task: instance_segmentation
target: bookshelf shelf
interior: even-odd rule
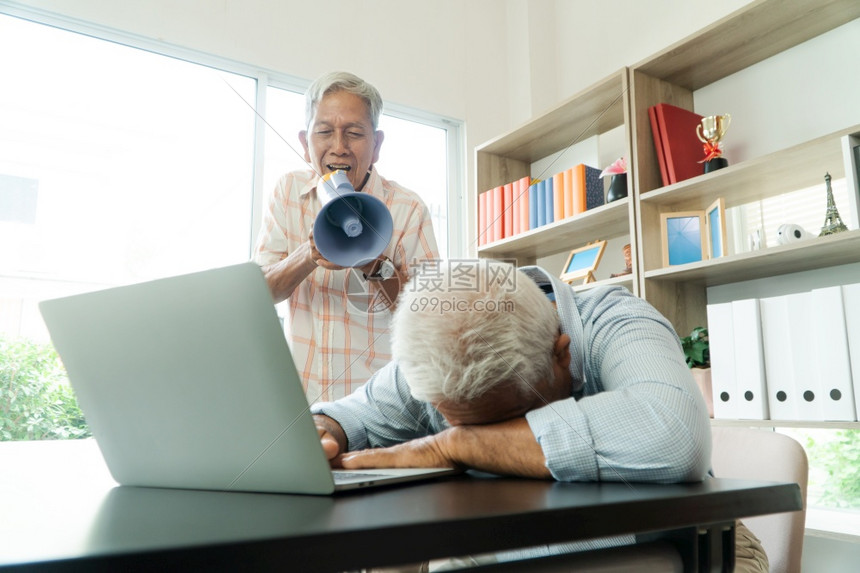
[[[630,275],[572,287],[578,292],[604,285],[622,285],[649,302],[668,319],[682,336],[707,323],[708,288],[851,264],[860,262],[860,229],[674,267],[663,267],[660,215],[665,212],[704,210],[721,197],[727,209],[818,187],[825,193],[824,174],[829,172],[833,179],[860,179],[860,157],[848,158],[860,143],[860,125],[849,125],[829,134],[764,155],[750,157],[714,172],[664,187],[652,136],[648,108],[662,102],[694,111],[694,92],[860,17],[860,3],[856,0],[754,0],[721,20],[577,94],[547,112],[475,149],[477,193],[531,174],[531,165],[567,148],[572,142],[623,126],[628,160],[628,198],[592,211],[477,248],[480,257],[515,258],[521,266],[597,239],[630,236],[633,271]],[[860,422],[712,419],[712,426],[860,430]],[[858,536],[833,533],[833,522],[825,520],[808,532],[857,542]],[[815,108],[804,107],[803,97],[797,97],[798,116],[808,123],[817,121]],[[858,197],[839,208],[860,210]]]
[[[573,285],[573,290],[579,292],[601,286],[622,286],[633,292],[633,283],[631,275],[624,275],[624,276],[605,279],[582,285]]]
[[[625,121],[624,98],[626,91],[626,68],[615,73],[587,89],[565,100],[547,112],[529,121],[517,128],[479,146],[476,150],[481,163],[485,163],[489,157],[529,164],[566,148],[575,143],[623,125]],[[505,183],[509,180],[482,181],[487,188]]]
[[[628,82],[628,73],[625,67],[585,90],[567,99],[549,111],[502,135],[476,147],[476,189],[480,192],[528,176],[547,176],[532,173],[532,164],[553,154],[563,152],[576,143],[624,126],[625,156],[630,157]],[[598,239],[625,238],[635,253],[634,202],[631,188],[628,197],[589,210],[581,214],[488,244],[479,246],[477,252],[479,256],[500,259],[515,259],[519,265],[535,264],[537,259],[565,251]],[[638,293],[638,270],[634,264],[634,271],[627,282],[631,291]]]
[[[754,157],[720,170],[663,187],[647,109],[659,103],[667,103],[693,111],[695,91],[859,17],[860,3],[843,0],[806,1],[758,0],[630,68],[631,124],[636,205],[637,252],[635,259],[640,268],[641,283],[639,292],[672,322],[678,332],[687,333],[694,327],[707,324],[706,309],[708,287],[851,263],[860,261],[858,232],[844,233],[836,237],[821,238],[664,269],[660,214],[675,211],[703,210],[720,197],[731,208],[818,186],[824,194],[824,176],[828,171],[835,180],[845,176],[844,140],[860,131],[860,125],[848,126],[836,132],[766,155]]]
[[[846,136],[860,133],[860,124],[826,136],[716,171],[642,194],[640,200],[645,205],[677,210],[704,208],[720,196],[725,198],[727,208],[784,194],[789,191],[802,189],[818,185],[824,193],[824,174],[828,171],[835,180],[846,176],[841,140]]]
[[[752,3],[633,66],[638,71],[690,91],[697,90],[822,34],[860,16],[860,4],[851,0],[817,0],[811,1],[761,0]]]
[[[628,198],[477,248],[478,256],[517,260],[519,265],[534,264],[541,258],[557,254],[598,239],[623,238],[632,244],[632,274],[573,287],[578,291],[618,283],[647,300],[671,321],[678,333],[686,334],[698,325],[707,325],[707,288],[860,262],[860,230],[665,268],[663,267],[660,213],[704,209],[721,197],[727,209],[819,186],[824,194],[824,174],[828,171],[834,180],[860,177],[846,157],[860,141],[860,125],[849,125],[834,132],[766,155],[751,157],[720,170],[663,187],[651,130],[648,108],[662,102],[694,111],[694,92],[860,17],[860,3],[855,0],[755,0],[719,21],[640,62],[615,73],[567,99],[549,111],[475,148],[476,194],[532,174],[533,165],[567,149],[573,143],[623,126],[628,162]],[[714,425],[738,425],[860,429],[860,422],[812,422],[756,420],[714,420]]]
[[[705,287],[720,285],[808,270],[820,269],[838,265],[860,262],[860,229],[834,235],[814,238],[795,243],[698,262],[646,271],[644,275],[646,280],[657,281],[692,282]]]
[[[515,258],[519,261],[533,261],[538,257],[568,250],[587,243],[598,238],[614,237],[629,233],[628,211],[631,198],[627,197],[605,205],[589,210],[582,214],[531,230],[524,233],[479,247],[478,254],[483,257],[496,258]]]
[[[776,428],[780,427],[801,428],[826,429],[860,429],[860,422],[852,421],[812,421],[790,420],[751,420],[729,419],[711,419],[711,426],[747,427],[758,428]]]
[[[722,196],[726,209],[821,184],[826,171],[836,180],[845,176],[844,137],[860,134],[860,125],[851,126],[826,136],[675,184],[663,187],[652,138],[648,108],[662,102],[693,110],[693,92],[859,17],[860,4],[854,0],[758,0],[629,68],[624,68],[558,104],[554,108],[475,148],[477,193],[531,175],[532,164],[568,148],[573,143],[624,125],[628,162],[629,195],[626,199],[478,248],[478,256],[516,260],[521,266],[597,239],[629,237],[633,252],[632,292],[647,299],[670,319],[678,332],[687,332],[694,326],[705,323],[706,287],[860,261],[858,233],[853,232],[832,240],[814,240],[670,268],[663,268],[660,217],[662,212],[703,209]]]

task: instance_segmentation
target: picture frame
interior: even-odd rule
[[[845,178],[848,191],[848,220],[844,222],[851,228],[855,228],[854,225],[860,225],[860,133],[856,133],[849,135],[845,135],[841,139],[845,169]]]
[[[712,259],[721,257],[727,255],[727,239],[725,213],[725,203],[724,198],[720,197],[711,204],[705,211],[707,242],[707,248],[708,258]]]
[[[664,266],[678,265],[701,261],[708,258],[705,210],[661,213],[661,235]]]
[[[582,284],[586,284],[595,280],[593,273],[598,266],[602,257],[607,241],[605,240],[597,240],[571,251],[560,274],[560,278],[569,284],[575,281],[582,279]]]

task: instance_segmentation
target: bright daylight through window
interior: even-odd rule
[[[37,307],[40,300],[248,261],[264,202],[276,179],[287,170],[305,167],[297,134],[304,120],[303,86],[290,91],[264,85],[268,106],[256,110],[267,122],[260,121],[251,104],[258,100],[258,70],[217,69],[209,58],[204,65],[0,14],[0,53],[16,56],[0,58],[0,197],[0,440],[74,438],[89,432],[66,382],[64,371],[51,345]],[[384,114],[380,127],[387,132],[379,171],[422,195],[431,211],[440,252],[447,252],[448,139],[456,130]],[[263,149],[255,149],[255,126],[264,125]],[[254,182],[255,171],[263,171],[263,182]]]

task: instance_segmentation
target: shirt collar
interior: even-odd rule
[[[569,369],[572,376],[575,394],[581,389],[584,382],[584,334],[582,322],[573,289],[559,278],[549,273],[543,268],[536,266],[526,266],[518,269],[546,291],[548,286],[554,297],[561,324],[561,332],[568,335],[571,341],[569,346],[571,361]]]

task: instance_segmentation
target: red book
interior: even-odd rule
[[[478,228],[477,232],[478,238],[478,245],[481,246],[487,243],[487,202],[489,195],[489,191],[487,191],[479,194],[478,209]]]
[[[702,116],[688,110],[667,104],[662,103],[655,106],[657,119],[670,183],[677,183],[704,173],[704,165],[698,162],[704,159],[703,145],[696,135],[696,127],[700,124]]]
[[[518,235],[521,231],[520,225],[521,221],[519,214],[520,207],[519,196],[519,181],[515,181],[510,184],[512,189],[512,202],[509,209],[512,215],[512,236]]]
[[[488,226],[492,227],[491,241],[497,241],[503,238],[503,219],[504,199],[503,186],[497,186],[492,191],[492,208],[488,213]]]
[[[503,186],[504,191],[503,218],[503,233],[502,238],[505,238],[513,236],[513,186],[511,182]]]
[[[669,185],[670,183],[669,176],[667,171],[665,157],[663,148],[662,137],[660,130],[656,112],[656,106],[649,107],[649,116],[652,130],[652,134],[656,153],[661,175],[663,186]]]

